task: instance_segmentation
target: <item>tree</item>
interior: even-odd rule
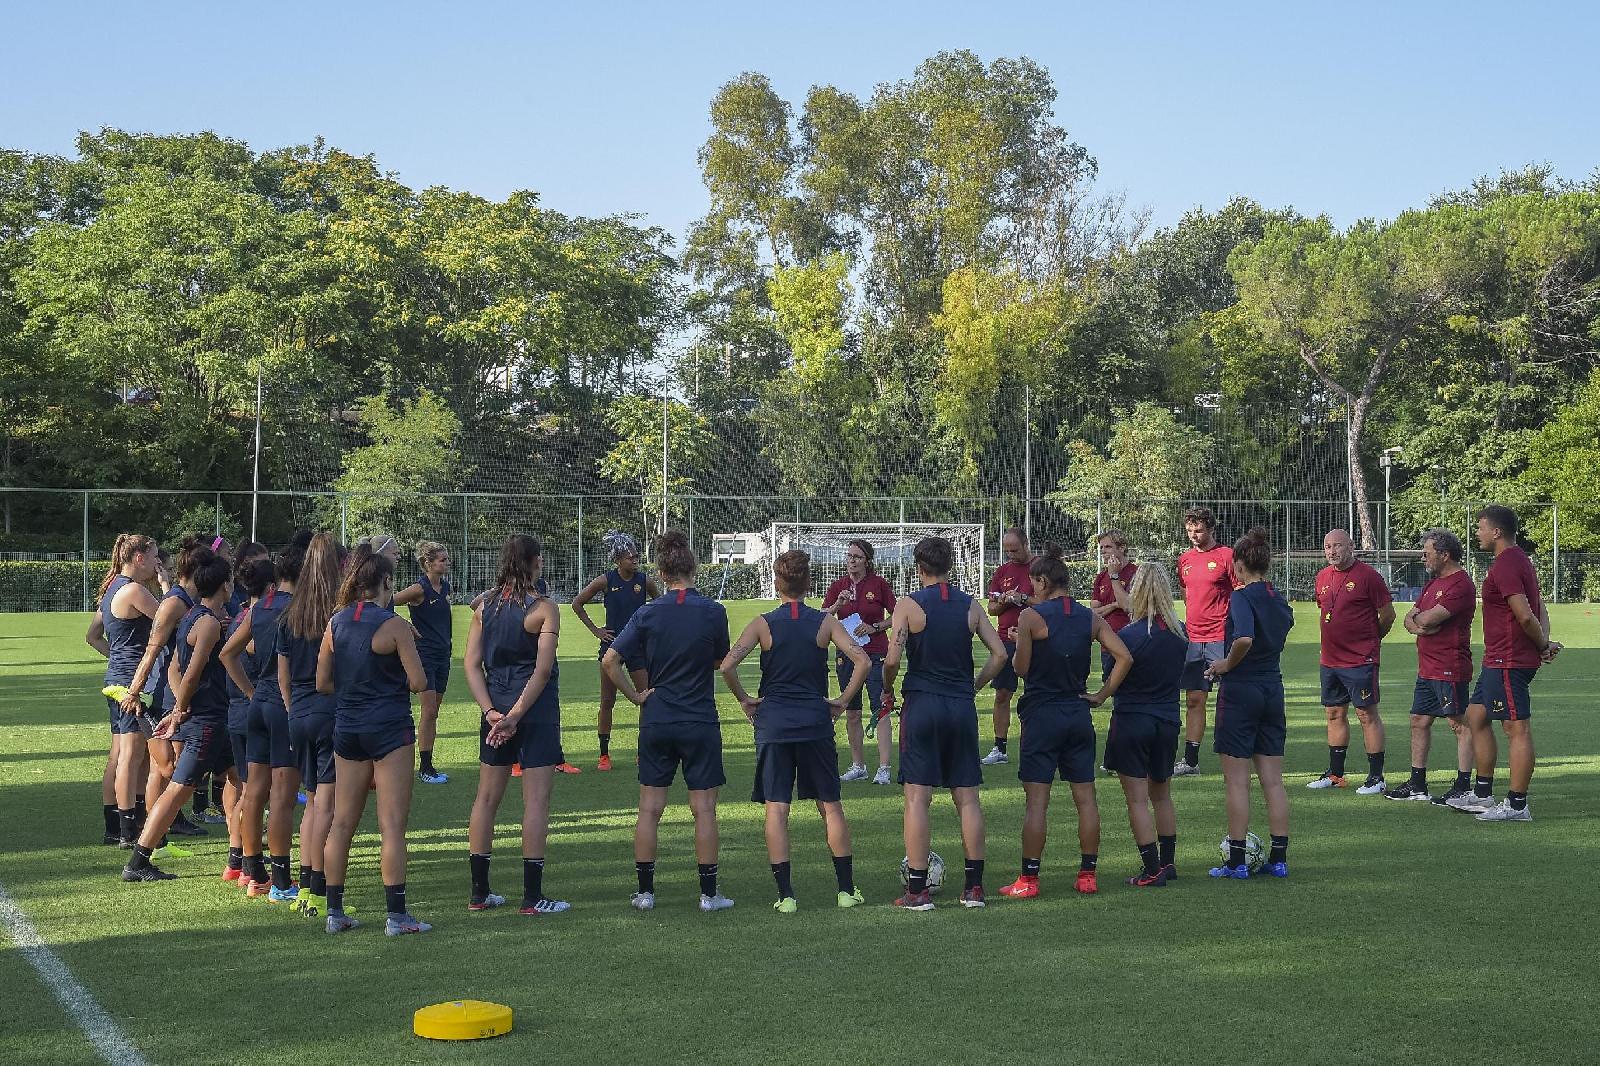
[[[1531,435],[1527,469],[1521,480],[1530,496],[1554,502],[1560,509],[1562,546],[1578,551],[1600,551],[1600,369],[1596,369],[1587,382],[1557,416]]]
[[[616,443],[599,462],[599,471],[613,482],[637,491],[641,497],[641,512],[644,528],[654,528],[651,515],[664,527],[672,496],[693,493],[695,485],[695,472],[713,450],[715,440],[705,418],[682,403],[643,396],[629,396],[618,399],[608,407],[605,417],[607,426],[617,435]]]
[[[345,526],[355,535],[380,529],[401,536],[434,528],[440,517],[440,493],[455,488],[469,476],[457,447],[462,424],[445,402],[425,389],[412,398],[395,403],[387,392],[363,399],[357,409],[358,422],[369,442],[342,455],[343,471],[332,486],[345,496]],[[337,529],[337,515],[326,515],[323,520]]]
[[[1098,519],[1120,525],[1132,544],[1154,552],[1165,552],[1171,545],[1174,504],[1193,495],[1204,485],[1216,445],[1209,436],[1179,423],[1171,412],[1148,402],[1140,402],[1116,421],[1105,452],[1081,439],[1068,442],[1069,472],[1046,498],[1093,528]]]
[[[1405,213],[1391,223],[1361,222],[1340,234],[1326,218],[1271,222],[1260,239],[1237,248],[1227,261],[1238,288],[1239,300],[1229,313],[1261,340],[1256,358],[1300,360],[1331,397],[1344,404],[1349,413],[1347,457],[1363,549],[1377,544],[1361,450],[1373,402],[1426,328],[1457,310],[1479,274],[1476,221],[1467,209],[1453,206]]]

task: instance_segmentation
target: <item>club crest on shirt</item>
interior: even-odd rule
[[[636,582],[633,586],[632,590],[636,595],[642,591],[642,586]]]
[[[1218,564],[1214,561],[1207,561],[1207,569],[1213,571],[1217,569]]]
[[[1356,587],[1356,583],[1353,581],[1346,581],[1345,587],[1347,591],[1354,591]]]
[[[876,598],[875,593],[871,591],[865,594],[868,601],[874,601]]]

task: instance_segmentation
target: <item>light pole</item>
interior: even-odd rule
[[[1392,584],[1393,578],[1391,556],[1392,507],[1391,502],[1391,473],[1396,457],[1403,453],[1403,447],[1393,446],[1383,450],[1380,459],[1380,466],[1384,472],[1385,502],[1383,549],[1386,580]]]

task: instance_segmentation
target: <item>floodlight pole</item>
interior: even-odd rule
[[[254,424],[254,450],[253,463],[250,540],[255,541],[257,536],[259,489],[259,470],[261,450],[262,371],[259,358],[257,364],[257,383]]]
[[[663,438],[661,488],[662,495],[661,510],[660,533],[665,534],[667,527],[668,456],[668,432],[669,398],[663,395]]]
[[[1025,489],[1024,512],[1024,532],[1025,546],[1031,551],[1032,546],[1031,529],[1031,385],[1024,383],[1024,485]]]

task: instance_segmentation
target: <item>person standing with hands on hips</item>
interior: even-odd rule
[[[859,621],[849,635],[857,640],[867,637],[864,649],[870,664],[865,686],[858,687],[846,710],[846,732],[851,754],[851,766],[840,778],[843,783],[867,779],[863,739],[876,737],[880,760],[872,784],[887,786],[891,783],[890,753],[893,749],[893,694],[884,690],[882,677],[884,659],[888,649],[887,634],[896,600],[892,587],[874,570],[874,547],[864,539],[849,540],[845,553],[846,574],[832,583],[823,596],[822,611],[841,620],[857,615]],[[836,671],[841,693],[845,691],[853,671],[853,663],[842,651],[836,658]],[[863,725],[861,692],[866,692],[867,722]]]
[[[996,618],[995,625],[1004,645],[1007,658],[1005,664],[993,682],[995,693],[993,709],[994,747],[981,761],[985,766],[1008,763],[1007,749],[1012,697],[1018,686],[1018,679],[1010,661],[1016,650],[1016,633],[1021,611],[1032,604],[1030,570],[1032,558],[1022,530],[1014,527],[1004,531],[1001,544],[1005,560],[992,576],[988,588],[988,614]]]

